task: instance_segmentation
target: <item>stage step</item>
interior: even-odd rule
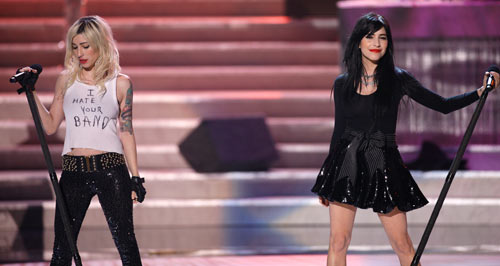
[[[124,43],[118,43],[121,66],[191,66],[256,65],[333,65],[339,62],[340,44],[336,42],[214,42],[178,43]],[[1,67],[16,67],[33,64],[34,61],[46,67],[63,65],[65,49],[63,45],[56,43],[2,43],[0,47]]]
[[[328,153],[329,144],[278,143],[276,146],[280,158],[273,164],[273,168],[320,168]],[[137,149],[139,158],[139,167],[142,169],[185,169],[190,167],[180,153],[178,146],[174,145],[139,145]],[[45,164],[42,152],[40,146],[36,144],[31,144],[14,147],[0,147],[0,158],[4,158],[0,162],[0,169],[7,170],[32,169],[45,169]],[[500,147],[492,145],[470,145],[464,156],[467,161],[467,169],[472,170],[500,170],[498,163],[500,159]],[[399,148],[403,159],[407,162],[411,162],[415,160],[419,154],[419,147],[411,145],[403,146],[402,144]],[[62,144],[49,145],[56,169],[60,167],[61,161]],[[451,147],[445,150],[449,158],[453,158],[456,152],[457,147]]]
[[[274,169],[268,172],[237,172],[204,174],[195,172],[191,170],[142,170],[141,175],[146,177],[147,199],[233,199],[284,196],[313,196],[310,190],[320,169],[312,168],[310,169]],[[49,200],[53,199],[52,187],[46,170],[35,170],[29,171],[22,170],[18,171],[0,171],[0,201],[41,200]],[[500,187],[500,171],[459,171],[455,177],[448,196],[458,198],[473,198],[477,197],[488,198],[497,198]],[[427,197],[438,198],[448,171],[411,171],[420,188]],[[57,170],[57,176],[61,178],[61,173]]]
[[[265,118],[266,122],[268,126],[274,141],[279,142],[314,143],[325,143],[329,141],[333,128],[333,118]],[[137,145],[171,144],[178,144],[193,130],[201,123],[202,119],[192,118],[185,119],[135,119],[133,124]],[[29,144],[39,144],[33,120],[0,120],[0,135],[3,136],[0,140],[0,147],[12,147]],[[64,121],[55,135],[46,136],[48,144],[62,144],[64,140],[66,127]]]
[[[65,0],[42,0],[44,1],[36,0],[2,0],[0,3],[0,18],[13,17],[64,17],[63,9],[64,11]]]
[[[183,118],[218,117],[233,117],[253,115],[263,115],[267,117],[302,117],[333,118],[333,105],[329,90],[316,90],[290,91],[282,90],[280,91],[200,91],[166,92],[146,92],[139,91],[134,93],[134,119],[160,119]],[[0,120],[32,120],[26,97],[12,92],[0,94],[0,104],[4,111],[0,113]],[[43,103],[47,106],[52,102],[53,95],[49,93],[39,93]]]
[[[36,42],[58,42],[64,39],[64,20],[61,18],[48,18],[50,17],[42,18],[2,18],[0,20],[0,43]]]
[[[334,79],[340,72],[340,67],[331,65],[309,66],[284,66],[183,66],[161,67],[124,67],[121,72],[131,77],[135,91],[151,90],[158,91],[187,91],[192,90],[209,91],[270,90],[301,90],[305,93],[309,90],[328,90],[332,86]],[[37,83],[37,91],[53,92],[56,80],[62,71],[62,67],[50,67],[43,70]],[[15,73],[17,68],[0,68],[0,80],[7,80]],[[0,92],[15,92],[19,85],[6,83],[0,87]]]
[[[134,206],[134,225],[138,228],[148,228],[189,227],[193,226],[206,227],[226,226],[231,227],[240,226],[244,227],[261,226],[271,227],[290,226],[324,226],[329,224],[328,208],[320,205],[317,198],[312,196],[304,197],[268,197],[233,199],[150,199]],[[455,198],[449,197],[444,203],[439,220],[439,225],[454,226],[500,226],[500,198]],[[1,231],[31,230],[48,229],[53,228],[53,220],[55,209],[55,201],[1,201],[0,206],[0,211],[3,222],[0,226]],[[94,198],[87,212],[84,225],[90,228],[108,228],[98,201]],[[434,206],[435,198],[429,198],[431,203],[420,209],[408,213],[409,226],[421,226],[426,224]],[[355,223],[360,226],[378,226],[380,222],[376,214],[370,210],[358,210]],[[25,219],[31,217],[36,213],[41,215],[36,219]]]
[[[185,254],[157,256],[154,255],[150,258],[143,258],[141,263],[145,266],[170,265],[168,266],[218,266],[222,265],[227,266],[242,266],[240,265],[252,266],[256,265],[263,266],[301,266],[324,265],[327,257],[326,252],[322,252],[313,254],[275,254],[257,255],[242,251],[238,252],[224,251],[215,251],[199,252]],[[456,254],[467,252],[452,251],[447,254],[432,254],[444,252],[425,249],[427,250],[421,260],[424,265],[437,266],[451,265],[456,266],[496,266],[496,262],[500,260],[500,255],[496,254]],[[354,265],[387,266],[398,266],[400,265],[396,255],[391,252],[384,252],[380,254],[358,254],[354,252],[347,255],[347,263],[358,263]],[[81,254],[85,266],[118,266],[122,265],[118,258],[108,258],[104,259],[88,254]],[[4,266],[49,266],[49,262],[40,262],[40,263],[18,264],[9,264]],[[357,251],[363,247],[351,246],[350,250]]]
[[[285,15],[301,17],[314,15],[329,16],[337,15],[336,0],[326,3],[322,0],[296,0],[292,1],[282,0],[200,0],[142,0],[138,1],[122,0],[89,0],[84,2],[86,5],[87,14],[97,14],[101,16],[126,16],[133,17],[156,16],[173,16],[177,17],[182,16],[268,16]],[[60,17],[64,16],[64,0],[2,0],[0,3],[0,17]]]
[[[236,16],[262,16],[285,15],[286,0],[254,0],[250,1],[234,0],[206,0],[202,1],[190,0],[152,0],[130,1],[124,0],[120,1],[114,0],[87,0],[86,3],[86,9],[88,14],[97,14],[101,16],[128,16],[132,17],[141,16],[225,16],[229,15]],[[0,3],[0,17],[63,17],[65,0],[2,0]]]
[[[192,252],[198,250],[224,250],[271,253],[324,250],[328,242],[328,209],[319,205],[316,197],[273,197],[265,198],[219,200],[148,200],[134,208],[134,222],[139,245],[146,255],[164,252]],[[480,248],[498,245],[500,213],[500,200],[496,198],[480,199],[448,198],[444,205],[427,248],[444,248],[459,245]],[[53,227],[54,201],[0,202],[0,215],[4,221],[0,226],[4,234],[1,250],[12,254],[26,249],[26,244],[44,250],[49,254],[53,240],[52,225]],[[94,201],[88,210],[78,244],[79,250],[96,254],[116,254],[106,223],[98,203]],[[358,210],[351,245],[355,246],[360,245],[372,250],[382,247],[388,250],[388,242],[377,215],[369,210]],[[419,239],[433,207],[432,203],[424,208],[408,213],[409,231],[416,243]],[[28,242],[33,239],[38,239],[36,243]]]
[[[181,227],[171,228],[159,227],[150,229],[136,228],[135,232],[142,258],[156,258],[160,256],[199,255],[215,255],[286,254],[317,253],[325,254],[325,260],[328,247],[329,230],[327,225],[307,227],[281,226],[263,227]],[[433,233],[426,247],[426,253],[457,253],[498,254],[498,239],[500,235],[496,226],[443,226],[438,223],[434,228]],[[53,233],[51,229],[41,231],[28,231],[18,234],[11,232],[4,232],[4,244],[0,253],[0,259],[5,262],[25,260],[29,261],[50,260],[53,242]],[[84,224],[78,240],[78,248],[83,259],[118,259],[118,254],[107,228],[90,228]],[[377,223],[372,226],[355,225],[349,250],[351,254],[374,254],[389,253],[397,259],[390,246],[381,224]],[[409,232],[416,248],[421,237],[425,226],[409,226]],[[492,266],[497,264],[479,264]],[[361,265],[373,265],[369,263]],[[445,263],[440,265],[450,265]]]
[[[275,143],[304,143],[319,144],[329,143],[335,120],[331,117],[266,117],[265,119]],[[170,144],[178,144],[193,130],[200,124],[203,118],[183,118],[159,119],[136,118],[134,121],[134,129],[136,136],[136,140],[139,145]],[[0,147],[11,147],[28,144],[37,144],[39,143],[32,120],[19,119],[15,120],[6,118],[0,121],[0,135],[4,137],[0,139]],[[433,132],[418,135],[423,139],[432,140],[452,156],[456,149],[455,147],[459,144],[462,136],[450,135],[451,134]],[[416,141],[416,134],[403,127],[398,130],[397,140],[400,145],[421,145],[420,141]],[[65,122],[63,122],[59,130],[54,135],[46,136],[48,144],[63,144],[65,133]],[[473,134],[470,144],[475,146],[477,152],[481,146],[476,143],[483,143],[483,150],[498,151],[497,144],[489,145],[480,141],[481,134]],[[231,117],[220,114],[220,119]],[[412,159],[416,158],[417,154],[413,155]],[[233,113],[233,118],[238,116]],[[245,117],[243,113],[239,116]],[[260,104],[256,100],[255,104]]]
[[[269,16],[284,15],[286,10],[286,0],[254,0],[250,1],[238,0],[206,0],[202,1],[190,0],[164,0],[162,1],[152,0],[130,1],[94,0],[90,0],[87,4],[87,9],[89,14],[98,14],[102,16],[127,16],[131,17],[144,16],[244,16]]]
[[[301,42],[305,40],[312,41],[337,41],[338,18],[315,18],[293,19],[283,16],[271,16],[269,17],[152,17],[140,18],[120,17],[106,18],[112,28],[115,39],[119,42],[179,42],[226,41],[296,41]],[[58,42],[64,39],[64,20],[60,18],[33,18],[0,18],[0,43],[39,42]]]

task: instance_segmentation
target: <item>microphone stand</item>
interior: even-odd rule
[[[450,167],[450,169],[438,199],[431,215],[420,242],[417,250],[412,261],[411,266],[418,266],[421,257],[431,233],[449,189],[459,166],[476,124],[486,100],[488,94],[491,89],[487,87],[484,91],[481,96],[478,104],[472,116],[469,124],[463,138],[456,155]]]
[[[29,88],[29,87],[23,85],[20,89],[17,90],[18,94],[25,92],[35,125],[37,133],[48,169],[52,185],[56,196],[56,200],[57,204],[61,217],[66,235],[74,260],[76,266],[82,266],[81,259],[77,249],[76,243],[73,237],[67,209],[63,195],[59,185],[57,175],[56,175],[53,163],[43,130],[36,102],[32,91],[33,87]]]

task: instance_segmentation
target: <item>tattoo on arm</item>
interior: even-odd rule
[[[129,88],[128,88],[125,100],[125,104],[121,111],[121,118],[120,131],[123,132],[127,132],[131,135],[133,134],[132,121],[132,106],[133,94],[132,85],[131,83]]]

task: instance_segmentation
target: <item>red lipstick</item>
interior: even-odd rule
[[[380,53],[381,51],[381,49],[371,49],[368,51],[375,53]]]
[[[80,60],[80,64],[84,64],[89,60],[85,59],[80,59],[79,62]]]

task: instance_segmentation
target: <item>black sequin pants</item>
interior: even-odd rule
[[[60,186],[66,201],[75,242],[77,238],[85,215],[93,196],[97,195],[116,246],[120,255],[123,265],[130,266],[142,266],[139,251],[134,233],[131,194],[131,183],[128,171],[125,165],[121,165],[113,168],[91,173],[63,171],[60,180]],[[55,223],[55,238],[51,266],[70,266],[72,259],[71,251],[68,244],[60,214],[56,206]]]

